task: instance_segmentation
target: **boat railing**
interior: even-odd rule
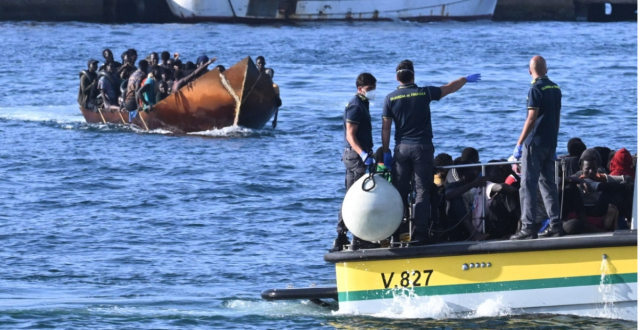
[[[489,166],[501,166],[508,165],[521,164],[521,161],[504,161],[500,162],[479,163],[471,164],[454,165],[446,166],[436,166],[437,169],[455,169],[462,168],[481,167],[481,175],[486,177],[486,168]],[[481,214],[482,228],[483,234],[485,231],[486,205],[485,193],[486,195],[486,184],[482,187],[481,210]],[[565,163],[564,159],[556,159],[555,162],[555,181],[556,185],[560,184],[559,167],[558,165],[564,167]],[[563,169],[563,173],[565,172]]]

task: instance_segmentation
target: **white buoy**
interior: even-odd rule
[[[342,207],[342,216],[345,224],[349,231],[355,236],[361,239],[372,242],[379,241],[387,238],[393,234],[401,224],[403,216],[403,204],[400,194],[392,184],[379,175],[374,176],[375,186],[367,173],[351,186],[344,199]],[[369,189],[373,187],[370,191],[363,190],[363,183],[366,179],[365,188]]]

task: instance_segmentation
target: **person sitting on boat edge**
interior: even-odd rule
[[[276,107],[276,111],[274,115],[274,118],[272,122],[272,128],[275,129],[277,125],[277,121],[279,108],[282,104],[281,98],[280,97],[280,93],[279,86],[273,82],[274,72],[274,70],[270,68],[266,68],[265,72],[272,80],[273,84],[272,84],[276,94],[276,101],[275,99]]]
[[[98,60],[90,59],[87,64],[87,70],[80,71],[80,84],[78,96],[78,103],[83,107],[91,109],[95,106],[93,99],[96,95],[97,77],[96,71],[98,67]]]
[[[129,78],[126,92],[124,101],[125,109],[130,112],[130,123],[136,115],[135,111],[137,111],[139,107],[138,102],[137,95],[142,83],[147,75],[148,63],[146,60],[141,60],[138,64],[139,69],[134,72]]]
[[[135,65],[137,58],[137,51],[134,49],[128,49],[124,57],[124,61],[125,61],[122,65],[118,70],[120,76],[124,79],[129,79],[134,72],[138,70],[138,69]]]
[[[344,134],[342,160],[345,167],[345,186],[347,192],[357,180],[366,173],[367,166],[372,165],[374,160],[371,156],[373,145],[371,118],[369,110],[369,101],[374,98],[377,80],[372,74],[364,72],[358,75],[355,84],[357,89],[357,93],[346,105],[343,115],[343,126]],[[333,246],[330,252],[342,251],[344,245],[350,244],[347,235],[348,229],[343,220],[341,210],[338,215],[338,223],[336,229],[338,236],[334,241]],[[369,242],[360,239],[354,236],[353,238],[352,245],[364,248],[371,248],[376,246]]]
[[[514,157],[518,159],[522,158],[522,170],[520,195],[522,215],[521,220],[521,230],[510,237],[515,240],[526,239],[534,239],[539,236],[546,237],[554,236],[559,237],[565,234],[560,217],[560,205],[557,188],[555,181],[555,163],[557,142],[560,125],[561,105],[562,94],[559,86],[551,81],[547,76],[547,65],[545,59],[541,56],[534,56],[529,63],[529,73],[533,78],[527,100],[527,118],[513,152]],[[538,188],[540,190],[547,214],[550,220],[548,228],[543,233],[538,234],[540,225],[537,221]]]
[[[105,71],[100,73],[100,78],[98,82],[98,90],[100,91],[103,101],[103,109],[110,111],[120,111],[120,107],[118,102],[119,86],[119,79],[113,74],[114,70],[119,66],[114,62],[113,61],[106,63]]]
[[[255,63],[258,70],[260,74],[264,73],[264,72],[266,68],[266,61],[264,57],[262,56],[258,56]]]
[[[389,144],[392,122],[395,126],[395,147],[393,155],[395,162],[392,171],[392,183],[400,193],[406,210],[409,206],[407,199],[409,193],[411,177],[415,179],[415,189],[416,193],[414,218],[415,234],[412,239],[418,241],[418,245],[426,244],[429,236],[428,230],[431,212],[430,201],[430,192],[434,177],[433,172],[434,152],[430,105],[432,101],[437,101],[448,95],[457,91],[468,82],[478,82],[481,74],[472,74],[455,80],[446,85],[439,87],[432,86],[420,87],[414,83],[415,78],[413,62],[404,59],[396,68],[396,79],[400,84],[396,90],[386,96],[383,106],[382,145],[390,156]],[[397,236],[399,232],[394,235],[394,241]]]
[[[113,54],[111,50],[107,48],[108,49],[104,49],[102,53],[105,60],[104,64],[98,68],[98,71],[105,71],[108,64],[112,63],[114,64],[113,69],[113,73],[117,72],[118,69],[122,64],[114,60]]]

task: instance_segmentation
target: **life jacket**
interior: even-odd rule
[[[111,85],[116,93],[116,96],[120,96],[121,93],[119,87],[121,86],[117,83],[117,79],[114,75],[107,72],[101,71],[102,72],[98,72],[98,79],[105,77],[111,84]]]
[[[121,95],[125,95],[127,90],[128,84],[128,79],[124,79],[119,86]]]
[[[85,95],[83,90],[82,89],[82,85],[81,83],[79,87],[78,98],[78,102],[81,106],[86,107],[89,100],[94,99],[96,95],[95,96],[96,89],[92,89],[92,91],[87,95]],[[83,70],[79,72],[79,77],[82,78],[83,76],[87,78],[90,82],[90,83],[93,82],[96,78],[96,76],[91,76],[89,72],[87,70]]]

